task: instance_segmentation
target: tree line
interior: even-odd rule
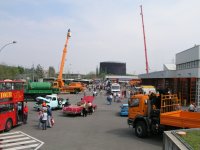
[[[55,68],[51,66],[47,69],[49,70],[44,70],[42,66],[39,63],[36,67],[32,66],[31,68],[27,68],[20,66],[10,66],[2,64],[0,64],[0,80],[11,79],[11,80],[22,79],[32,81],[37,81],[45,77],[53,77],[57,78],[58,74],[56,74]],[[92,79],[98,77],[102,78],[103,76],[104,78],[105,74],[99,74],[98,69],[96,69],[96,73],[94,72],[89,72],[88,74],[84,75],[84,78],[88,79]]]
[[[46,77],[56,77],[56,75],[54,67],[50,66],[46,72],[40,64],[38,64],[35,69],[33,65],[31,68],[25,68],[21,66],[11,66],[0,64],[0,80],[10,79],[14,80],[15,79],[19,79],[32,80],[37,81],[39,79]]]

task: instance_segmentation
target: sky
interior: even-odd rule
[[[128,74],[141,74],[146,72],[144,46],[142,27],[142,21],[140,13],[140,4],[143,8],[144,24],[146,36],[147,51],[149,66],[149,72],[160,71],[163,69],[163,64],[168,64],[175,63],[175,54],[200,44],[200,8],[200,0],[169,0],[165,1],[155,0],[73,0],[0,0],[0,48],[13,41],[18,42],[15,44],[10,44],[0,50],[0,64],[4,64],[14,66],[20,66],[28,68],[35,67],[40,64],[45,70],[52,66],[59,72],[59,67],[68,29],[70,28],[72,36],[69,40],[66,59],[64,69],[64,73],[77,73],[86,74],[92,72],[96,72],[96,68],[100,66],[100,62],[109,61],[126,63],[126,69]]]

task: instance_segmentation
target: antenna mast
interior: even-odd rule
[[[149,71],[148,62],[147,54],[146,41],[145,33],[144,24],[143,16],[142,5],[140,5],[141,10],[142,24],[143,30],[144,44],[145,55],[146,65],[146,72],[148,75]]]

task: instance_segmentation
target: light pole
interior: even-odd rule
[[[14,44],[18,42],[14,41],[13,42],[5,44],[4,46],[0,48],[0,52],[7,46],[11,44]]]

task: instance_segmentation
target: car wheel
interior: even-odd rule
[[[80,114],[80,116],[83,116],[83,111],[81,111]]]

